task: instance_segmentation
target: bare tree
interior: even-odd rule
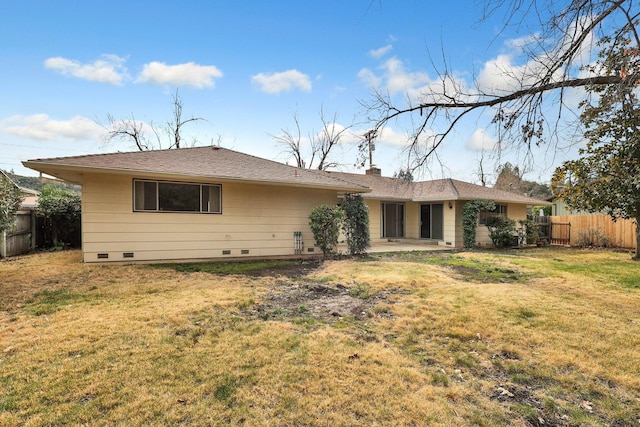
[[[135,119],[133,113],[130,118],[122,120],[117,120],[110,114],[107,116],[108,126],[106,127],[107,133],[104,139],[107,143],[117,140],[129,140],[134,142],[137,148],[141,151],[166,148],[171,149],[176,148],[181,148],[183,142],[182,131],[184,126],[191,122],[205,120],[199,117],[193,117],[186,119],[182,118],[183,110],[183,103],[179,95],[178,88],[172,98],[172,120],[167,121],[166,125],[158,127],[154,126],[153,122],[147,123]],[[152,139],[147,135],[150,133],[154,134]]]
[[[122,120],[117,120],[110,114],[107,115],[108,126],[106,126],[107,132],[106,136],[104,138],[104,142],[108,143],[117,140],[130,140],[134,142],[139,151],[143,151],[151,149],[152,146],[147,137],[145,130],[145,123],[141,121],[136,120],[133,113],[130,118]]]
[[[166,129],[172,143],[168,148],[180,148],[182,139],[181,136],[181,131],[183,126],[191,122],[203,120],[205,119],[197,117],[192,117],[188,119],[182,119],[183,104],[177,89],[172,99],[173,107],[173,121],[168,121]]]
[[[295,161],[297,167],[302,168],[324,170],[337,167],[341,164],[334,160],[331,154],[340,144],[342,139],[349,131],[352,125],[344,126],[337,124],[338,115],[335,112],[331,120],[327,120],[322,108],[320,111],[320,117],[322,128],[320,133],[310,132],[307,141],[303,139],[298,115],[294,113],[295,130],[281,129],[280,135],[270,135],[279,145],[283,147],[283,154],[292,157]]]
[[[485,187],[487,184],[487,178],[488,180],[487,174],[485,171],[484,161],[485,149],[481,150],[481,155],[479,159],[478,160],[478,168],[476,172],[480,181],[482,186]]]
[[[306,166],[302,151],[303,143],[299,120],[297,113],[294,113],[293,118],[296,129],[294,133],[287,129],[281,129],[281,135],[270,135],[279,145],[283,146],[283,152],[287,155],[292,156],[296,162],[296,167],[304,169]]]
[[[637,28],[640,12],[637,0],[571,0],[567,2],[552,0],[485,0],[484,18],[505,10],[505,26],[521,24],[525,16],[536,15],[541,31],[522,48],[528,59],[527,65],[519,74],[505,70],[504,76],[510,83],[509,87],[487,88],[476,78],[471,86],[459,80],[448,68],[438,71],[437,82],[424,89],[419,98],[403,103],[380,91],[376,92],[372,101],[366,104],[375,130],[379,130],[392,121],[406,117],[411,119],[413,130],[408,141],[410,153],[419,153],[413,161],[415,167],[421,166],[447,139],[462,121],[476,112],[490,109],[502,147],[509,144],[530,150],[537,145],[559,142],[559,122],[568,109],[565,100],[567,89],[598,85],[620,85],[637,86],[640,82],[640,73],[625,73],[624,63],[615,74],[581,64],[580,59],[588,52],[592,58],[595,50],[610,51],[620,39],[618,35],[628,32],[629,54],[630,59],[640,48],[640,38]]]

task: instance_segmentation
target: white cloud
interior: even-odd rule
[[[424,72],[407,72],[403,62],[395,57],[385,60],[385,62],[379,67],[383,72],[379,75],[367,68],[361,69],[358,75],[361,81],[370,86],[378,88],[383,85],[385,90],[391,95],[395,95],[399,93],[405,93],[414,99],[420,92],[422,87],[430,83],[428,75]]]
[[[63,75],[70,76],[86,80],[117,85],[121,85],[126,76],[126,70],[124,66],[125,59],[115,55],[102,55],[101,58],[89,63],[82,64],[78,61],[59,57],[52,57],[44,61],[44,66],[49,69],[56,71]]]
[[[104,129],[92,120],[81,116],[75,116],[68,120],[61,121],[52,119],[46,114],[38,114],[29,116],[16,115],[0,121],[0,131],[17,136],[37,140],[54,140],[63,138],[74,140],[99,140],[104,133]]]
[[[477,151],[489,151],[493,150],[498,147],[499,142],[496,138],[486,133],[485,129],[479,128],[474,131],[472,135],[466,143],[466,147],[472,150]]]
[[[408,140],[408,134],[396,132],[391,126],[386,126],[378,133],[374,140],[375,144],[382,144],[400,147],[405,146]],[[365,134],[371,130],[355,130],[345,137],[344,142],[352,144],[357,144],[365,138]]]
[[[541,42],[541,36],[537,33],[532,34],[528,35],[518,38],[511,39],[505,41],[505,45],[511,48],[516,49],[520,51],[528,47]]]
[[[252,83],[260,86],[260,90],[267,93],[277,94],[283,92],[290,91],[297,88],[303,91],[311,91],[312,87],[311,80],[309,76],[294,69],[270,74],[261,73],[251,77]]]
[[[223,77],[223,72],[213,65],[206,66],[191,62],[173,65],[168,65],[162,62],[155,61],[144,65],[143,69],[136,80],[137,83],[147,83],[160,85],[181,86],[189,86],[201,89],[215,86],[215,79]]]
[[[378,88],[382,82],[382,78],[376,75],[371,70],[367,68],[362,68],[358,73],[358,78],[366,85],[373,88]]]
[[[369,56],[376,59],[380,58],[392,50],[393,46],[390,44],[386,45],[377,49],[373,49],[368,52]]]
[[[387,85],[391,95],[403,92],[410,92],[419,87],[428,83],[429,79],[426,73],[422,72],[406,72],[403,62],[394,57],[385,62],[383,66],[387,80]]]
[[[380,134],[376,138],[379,142],[390,145],[397,146],[401,147],[406,145],[408,141],[408,135],[405,133],[401,133],[397,132],[391,127],[387,126],[381,130]]]

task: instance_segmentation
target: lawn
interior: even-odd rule
[[[624,253],[543,248],[507,252],[405,253],[376,254],[364,259],[160,265],[85,265],[78,251],[33,254],[0,261],[0,426],[83,425],[412,426],[640,426],[640,266]]]

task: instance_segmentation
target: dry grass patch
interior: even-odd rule
[[[0,425],[108,424],[197,425],[485,425],[550,425],[571,426],[638,425],[640,387],[639,288],[634,285],[640,268],[622,253],[548,250],[517,252],[474,252],[438,255],[424,253],[386,254],[362,260],[329,261],[322,264],[217,265],[209,264],[156,267],[140,265],[106,266],[81,264],[79,252],[61,252],[21,257],[0,261]]]

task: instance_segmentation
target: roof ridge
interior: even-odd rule
[[[458,197],[460,196],[460,193],[457,188],[455,184],[455,180],[451,178],[447,178],[453,190],[453,191],[457,198]]]
[[[127,154],[132,155],[140,153],[148,153],[171,152],[211,148],[215,150],[224,150],[229,151],[259,159],[272,162],[291,167],[291,166],[268,159],[262,158],[238,151],[215,145],[204,145],[202,146],[198,146],[175,148],[166,148],[146,150],[113,151],[105,153],[93,153],[81,155],[65,156],[61,156],[46,158],[31,159],[30,161],[49,160],[72,159],[97,157]]]

